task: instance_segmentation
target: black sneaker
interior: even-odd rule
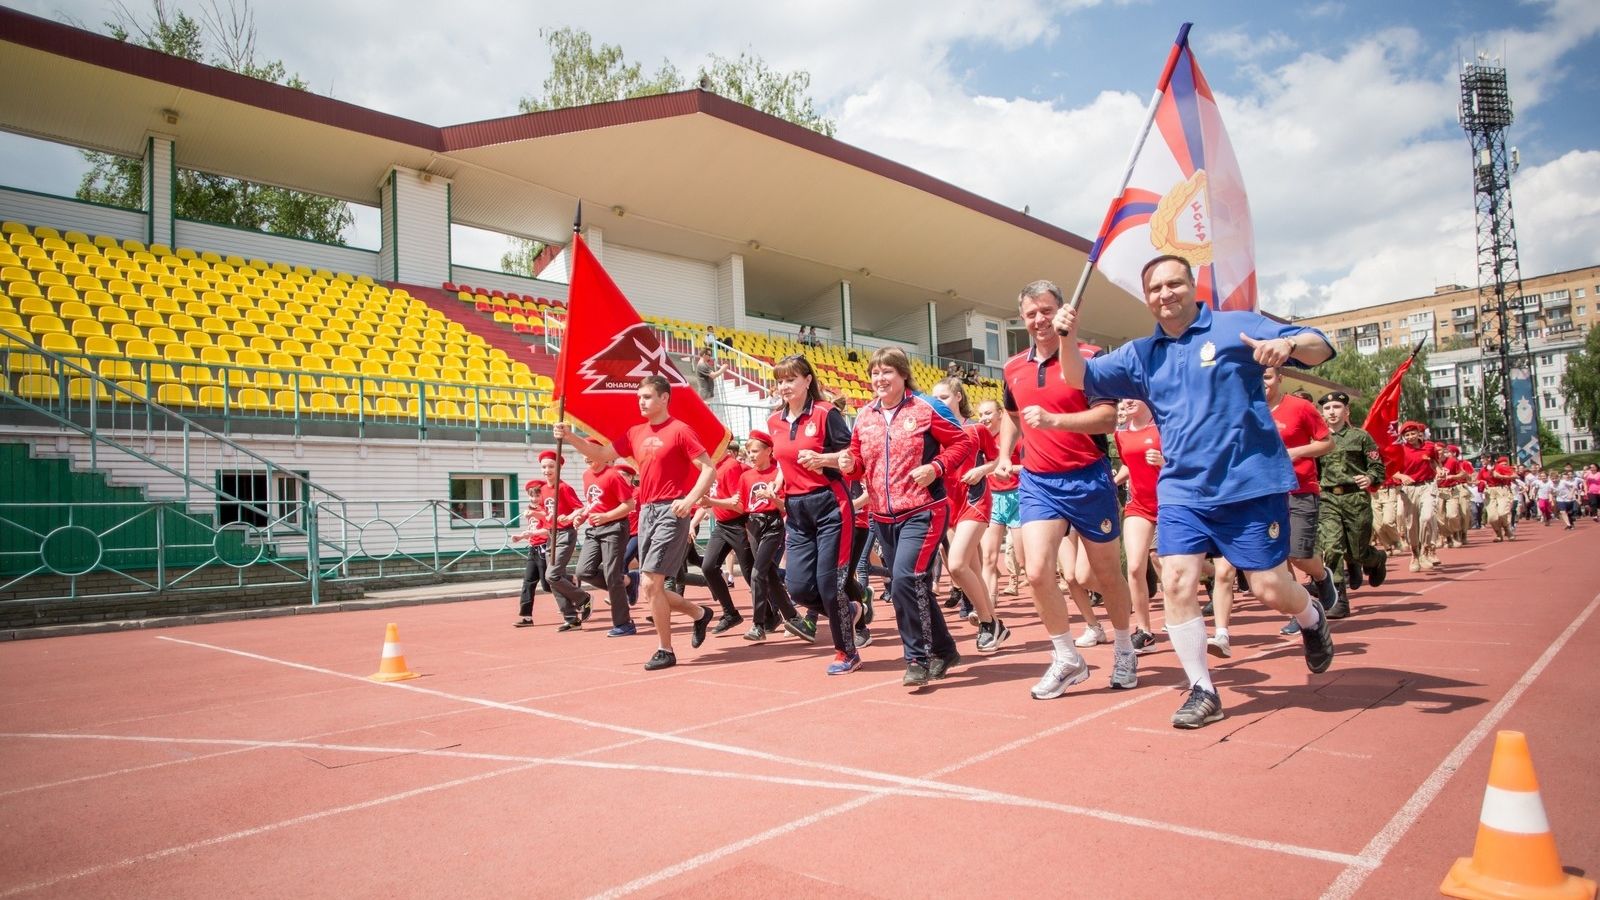
[[[1341,619],[1350,616],[1350,609],[1348,601],[1348,588],[1344,586],[1337,586],[1337,598],[1334,604],[1325,611],[1329,619]]]
[[[592,614],[593,609],[592,604],[592,599],[586,595],[585,599],[579,609],[579,613],[580,621],[588,621]]]
[[[676,665],[676,658],[674,653],[668,650],[658,649],[644,665],[644,669],[648,671],[653,671],[671,667]]]
[[[1196,684],[1191,689],[1185,702],[1172,717],[1172,723],[1175,728],[1196,729],[1223,719],[1219,696],[1213,691],[1208,691]]]
[[[977,618],[977,614],[975,608],[964,595],[958,605],[957,612],[959,617],[967,619],[976,624]]]
[[[859,625],[854,632],[854,645],[857,650],[870,645],[873,641],[873,637],[871,631],[864,625]]]
[[[1214,603],[1211,601],[1207,601],[1203,606],[1201,611],[1203,616],[1208,617],[1214,616]]]
[[[766,640],[766,629],[760,625],[753,625],[743,636],[744,641],[759,642]]]
[[[703,611],[703,615],[694,622],[691,643],[691,648],[698,648],[705,642],[707,631],[713,617],[713,611],[708,607],[700,607]]]
[[[1094,591],[1090,591],[1089,594],[1091,605],[1093,607],[1101,607],[1104,605],[1103,596],[1098,592]]]
[[[1144,653],[1152,649],[1157,641],[1157,638],[1150,632],[1141,628],[1136,628],[1131,638],[1131,642],[1134,648],[1137,653]]]
[[[950,609],[955,608],[966,599],[963,591],[959,588],[952,588],[948,598],[944,601],[943,605],[945,609]]]
[[[902,680],[902,685],[907,687],[918,688],[926,685],[930,678],[929,668],[918,662],[911,662],[908,666]]]
[[[562,625],[558,627],[558,632],[564,632],[576,630],[581,630],[582,626],[581,619],[575,618],[567,618]]]
[[[532,618],[520,618],[515,622],[514,627],[521,628],[530,627],[534,625]]]
[[[1367,584],[1375,588],[1380,587],[1386,579],[1387,555],[1384,551],[1378,550],[1379,562],[1365,570]]]
[[[995,622],[991,621],[987,622],[980,621],[978,625],[978,632],[976,638],[976,648],[980,654],[994,653],[995,627]]]
[[[783,628],[796,637],[813,644],[816,640],[816,621],[807,617],[796,616],[783,622]]]
[[[711,634],[719,635],[736,627],[744,621],[742,615],[736,612],[723,614],[711,630]]]
[[[927,668],[930,680],[941,680],[947,676],[950,668],[961,663],[961,657],[959,652],[953,651],[947,656],[932,658]]]
[[[1328,615],[1319,607],[1319,618],[1318,627],[1311,629],[1302,629],[1301,634],[1304,644],[1307,667],[1313,673],[1320,674],[1328,669],[1333,659],[1334,649]]]
[[[1353,560],[1346,567],[1347,581],[1348,587],[1353,590],[1361,588],[1364,583],[1364,569]]]

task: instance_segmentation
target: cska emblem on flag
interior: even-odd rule
[[[650,328],[641,322],[628,326],[611,338],[602,349],[582,361],[578,367],[578,374],[589,383],[583,390],[589,393],[634,394],[643,378],[652,375],[663,376],[672,387],[689,386]]]

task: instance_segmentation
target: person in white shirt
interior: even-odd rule
[[[1556,509],[1562,519],[1566,529],[1571,530],[1574,526],[1578,497],[1584,492],[1584,484],[1582,480],[1574,476],[1570,468],[1563,472],[1562,477],[1554,484],[1554,497]]]

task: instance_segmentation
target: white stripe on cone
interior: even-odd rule
[[[1542,803],[1540,793],[1536,791],[1511,791],[1487,785],[1480,821],[1484,825],[1502,831],[1515,834],[1537,835],[1550,833],[1550,827]]]
[[[397,642],[391,643],[386,642],[383,649],[382,658],[386,659],[404,656],[401,644]]]

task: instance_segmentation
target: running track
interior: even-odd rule
[[[730,633],[693,652],[680,625],[678,668],[653,675],[640,670],[654,638],[606,639],[601,609],[585,632],[556,634],[553,604],[542,596],[533,629],[514,630],[509,599],[17,642],[0,649],[0,896],[210,897],[214,895],[672,897],[1058,896],[1430,897],[1455,856],[1470,854],[1495,728],[1527,731],[1564,864],[1592,873],[1600,864],[1594,647],[1600,646],[1600,578],[1594,574],[1600,527],[1588,522],[1572,532],[1524,526],[1522,541],[1449,551],[1438,573],[1409,576],[1402,558],[1384,588],[1355,593],[1357,615],[1335,625],[1339,655],[1329,674],[1308,676],[1298,646],[1277,637],[1280,620],[1246,599],[1234,614],[1234,658],[1215,672],[1228,718],[1196,733],[1170,729],[1181,674],[1165,640],[1142,660],[1139,690],[1108,691],[1110,646],[1091,649],[1092,679],[1056,702],[1032,702],[1026,691],[1045,666],[1048,642],[1021,602],[1007,598],[1016,634],[1000,656],[968,658],[950,679],[913,695],[900,687],[899,647],[883,614],[862,670],[841,679],[822,675],[831,649],[783,638],[752,646]],[[386,621],[398,621],[409,665],[426,677],[390,686],[371,684]],[[955,625],[965,654],[973,629]]]

